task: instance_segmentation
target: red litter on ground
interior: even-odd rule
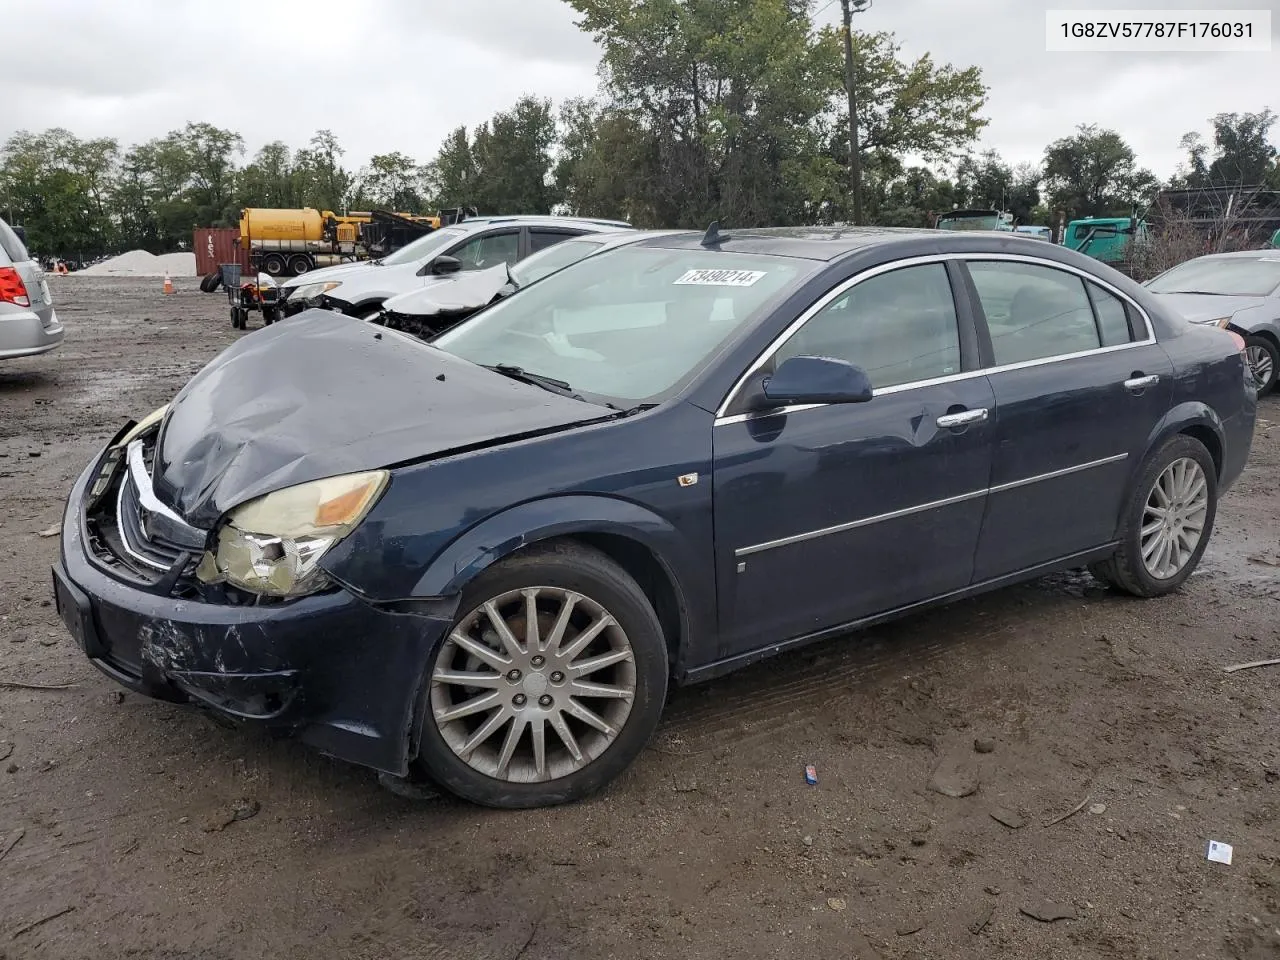
[[[811,764],[805,766],[805,780],[808,785],[816,785],[818,781],[816,766]]]

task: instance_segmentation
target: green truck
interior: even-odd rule
[[[1112,218],[1088,218],[1070,221],[1064,232],[1063,244],[1101,261],[1113,264],[1125,262],[1129,246],[1133,238],[1144,236],[1148,228],[1145,221],[1131,217]]]

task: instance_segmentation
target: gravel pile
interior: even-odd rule
[[[77,272],[78,276],[162,277],[167,275],[171,277],[194,277],[196,273],[195,253],[181,252],[157,256],[143,250],[133,250]]]

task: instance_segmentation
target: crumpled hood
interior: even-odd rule
[[[1161,302],[1190,322],[1195,323],[1207,323],[1225,317],[1230,317],[1239,312],[1260,306],[1268,302],[1262,297],[1236,296],[1225,296],[1200,294],[1172,293],[1170,294],[1154,294]]]
[[[611,416],[610,409],[557,395],[513,380],[396,333],[330,311],[313,310],[304,322],[271,325],[240,339],[200,371],[174,399],[159,438],[160,447],[153,478],[157,496],[194,525],[209,529],[227,509],[274,490],[334,475],[379,468],[509,438],[558,429]]]
[[[459,272],[441,277],[421,288],[387,299],[383,305],[386,310],[409,316],[424,316],[465,311],[476,311],[489,304],[508,282],[509,272],[505,263],[488,269]]]

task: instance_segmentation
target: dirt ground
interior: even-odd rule
[[[1224,673],[1224,665],[1280,656],[1280,566],[1280,505],[1280,400],[1264,401],[1249,471],[1225,499],[1203,570],[1175,597],[1144,603],[1106,592],[1085,574],[1057,577],[819,646],[674,695],[657,741],[605,795],[574,807],[521,813],[490,812],[446,800],[415,802],[388,793],[368,774],[250,730],[224,728],[201,713],[124,694],[75,652],[50,603],[51,536],[72,478],[125,417],[154,409],[233,337],[222,296],[201,295],[190,280],[167,298],[156,280],[70,278],[51,278],[69,339],[54,355],[0,364],[0,958],[417,958],[481,960],[686,957],[947,958],[1277,958],[1280,948],[1280,667]],[[956,799],[928,788],[937,768],[976,775],[978,792]],[[1208,840],[1234,844],[1231,866],[1206,860]],[[3,688],[3,682],[74,683],[59,691]],[[819,784],[805,785],[805,764],[817,765]]]

